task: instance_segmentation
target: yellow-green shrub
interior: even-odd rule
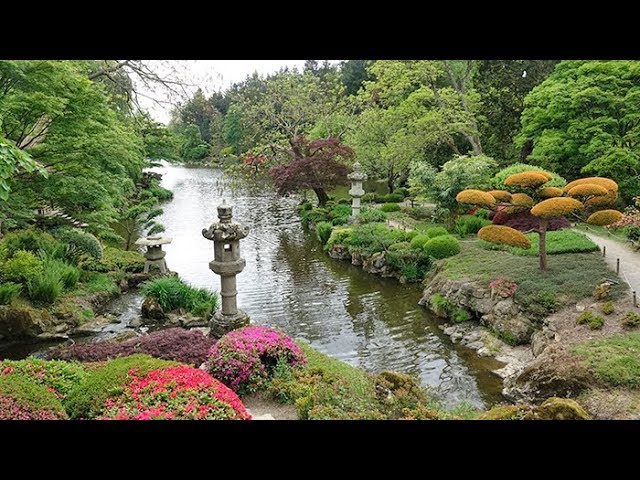
[[[607,189],[599,185],[590,183],[584,183],[575,186],[566,192],[572,197],[579,197],[602,196],[607,195],[608,191]]]
[[[517,186],[533,188],[537,188],[551,179],[548,175],[542,172],[536,171],[529,171],[525,172],[514,174],[506,178],[505,183],[506,186]]]
[[[548,198],[559,197],[563,195],[563,191],[561,188],[555,187],[544,187],[539,190],[538,191],[538,195],[543,198]]]
[[[583,184],[593,184],[601,186],[610,191],[617,192],[618,190],[618,186],[616,182],[611,179],[603,177],[589,177],[585,178],[579,179],[573,181],[569,183],[564,187],[564,191],[568,192],[576,186]]]
[[[521,206],[525,206],[529,207],[533,205],[533,200],[529,195],[522,193],[516,193],[511,196],[511,204],[514,205]]]
[[[622,213],[616,210],[610,210],[602,210],[594,213],[587,218],[587,223],[592,225],[603,226],[609,225],[618,221],[622,219],[623,215]]]
[[[496,200],[493,196],[486,192],[478,190],[472,189],[467,189],[469,190],[464,190],[457,194],[456,199],[459,203],[472,205],[476,205],[486,207],[491,209],[495,206]]]
[[[511,193],[505,190],[491,190],[486,193],[488,193],[494,197],[497,201],[504,202],[510,202],[511,198]]]
[[[584,205],[579,201],[575,199],[567,197],[559,197],[555,198],[551,198],[543,201],[534,206],[531,210],[532,214],[538,217],[545,218],[552,218],[569,214],[579,209],[583,208]]]
[[[527,249],[531,248],[531,242],[523,233],[510,227],[498,225],[488,225],[478,231],[478,237],[481,239],[492,243],[501,244]]]

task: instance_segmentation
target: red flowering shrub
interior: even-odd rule
[[[215,341],[196,330],[188,330],[180,328],[171,328],[154,332],[119,343],[107,341],[96,343],[75,344],[68,346],[57,347],[48,354],[48,358],[52,358],[64,360],[77,360],[81,362],[90,362],[103,361],[113,358],[123,357],[137,353],[147,354],[154,357],[169,360],[173,360],[183,363],[198,366],[205,362],[208,356],[208,352]]]
[[[501,276],[489,283],[489,287],[495,292],[502,297],[507,298],[513,296],[517,290],[518,286],[514,280],[509,277]]]
[[[540,220],[539,218],[531,214],[529,210],[521,211],[517,213],[508,213],[503,209],[498,210],[492,218],[493,224],[508,226],[517,230],[524,232],[538,229]],[[570,228],[571,226],[567,219],[564,217],[557,217],[555,218],[549,219],[547,231],[559,230],[565,228]]]
[[[68,393],[86,377],[86,373],[81,365],[75,363],[71,363],[59,361],[48,361],[32,358],[17,361],[11,360],[0,361],[0,377],[7,376],[20,377],[40,385],[60,399],[64,399]]]
[[[120,394],[108,398],[105,403],[105,408],[101,419],[130,420],[172,419],[181,420],[247,420],[251,418],[238,396],[230,389],[200,369],[184,366],[179,366],[155,370],[142,375],[133,368],[129,373],[128,380]]]
[[[59,399],[43,386],[16,375],[5,374],[0,377],[0,420],[54,420],[67,418]]]
[[[261,326],[248,326],[231,332],[223,336],[210,350],[210,357],[207,363],[207,370],[215,377],[234,390],[240,393],[252,392],[264,385],[265,381],[273,372],[274,368],[278,362],[285,362],[293,367],[307,363],[302,351],[288,335],[269,327]]]

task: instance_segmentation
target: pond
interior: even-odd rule
[[[502,380],[490,370],[498,365],[495,360],[479,357],[475,352],[454,344],[438,328],[439,321],[417,304],[421,294],[420,285],[402,285],[394,279],[386,279],[364,272],[358,267],[327,257],[313,232],[304,231],[295,210],[299,197],[277,197],[271,189],[237,188],[218,169],[194,168],[167,165],[153,169],[163,175],[162,185],[174,191],[174,199],[163,206],[164,214],[160,218],[173,242],[166,246],[168,267],[195,286],[219,290],[219,278],[209,270],[208,263],[213,257],[212,243],[202,236],[201,230],[217,220],[216,207],[225,199],[234,206],[234,220],[250,227],[250,235],[240,243],[242,255],[246,260],[246,268],[237,278],[239,307],[250,315],[252,323],[276,326],[298,339],[303,339],[319,350],[348,363],[375,372],[392,370],[413,374],[433,390],[444,404],[451,406],[463,400],[485,407],[501,400]]]

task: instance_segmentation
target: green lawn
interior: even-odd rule
[[[618,335],[577,345],[571,351],[584,359],[589,367],[601,381],[616,386],[623,386],[634,388],[640,388],[640,333],[631,333],[624,335]]]
[[[568,230],[551,231],[546,234],[546,246],[547,254],[551,255],[565,253],[572,253],[593,252],[599,250],[598,246],[582,233]],[[481,241],[480,244],[484,249],[507,251],[515,255],[537,257],[539,246],[539,235],[536,233],[530,233],[526,235],[531,240],[531,249],[524,249],[494,244],[487,242]]]
[[[514,298],[532,316],[542,318],[560,308],[592,295],[594,288],[600,283],[607,279],[619,280],[615,273],[610,270],[597,252],[585,253],[558,254],[548,257],[548,270],[543,272],[539,270],[538,257],[512,255],[508,252],[483,249],[479,241],[462,242],[463,249],[461,253],[446,260],[443,274],[453,279],[470,279],[488,283],[499,276],[512,277],[519,286]],[[623,281],[612,289],[614,299],[627,289],[626,285]]]

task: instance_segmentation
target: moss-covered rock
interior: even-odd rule
[[[479,420],[523,420],[531,411],[531,407],[524,405],[503,405],[499,406],[496,406],[478,417]]]
[[[536,419],[545,420],[591,420],[591,416],[585,411],[583,407],[574,400],[565,398],[552,397],[543,402],[539,407],[535,408],[534,413]]]

